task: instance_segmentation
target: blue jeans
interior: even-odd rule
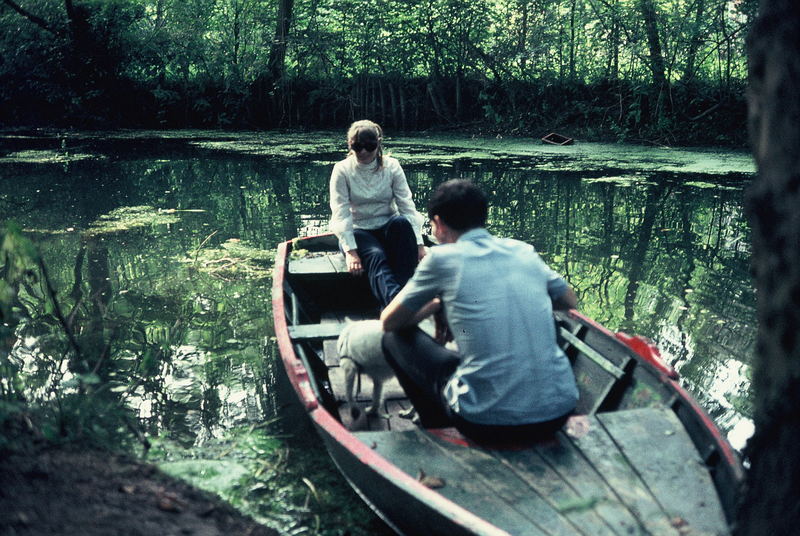
[[[373,294],[379,302],[382,308],[386,306],[410,279],[413,274],[418,261],[418,249],[415,236],[410,222],[403,216],[395,215],[383,226],[375,230],[355,229],[354,234],[357,246],[357,251],[368,279]]]

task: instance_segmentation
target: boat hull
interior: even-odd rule
[[[508,536],[507,532],[501,530],[442,498],[390,464],[350,434],[324,410],[315,410],[310,416],[332,459],[341,473],[366,504],[398,534],[412,535],[421,534],[433,536]]]
[[[361,497],[390,527],[400,534],[486,535],[567,533],[594,515],[599,525],[616,523],[643,534],[670,534],[670,519],[684,519],[667,514],[660,526],[639,518],[636,505],[629,513],[609,522],[599,506],[590,513],[574,513],[554,503],[527,472],[529,467],[514,467],[507,456],[475,447],[452,431],[461,451],[428,435],[422,443],[441,457],[443,452],[455,459],[452,481],[442,493],[423,484],[415,459],[404,459],[403,446],[409,437],[392,431],[378,432],[393,440],[378,445],[369,434],[352,433],[336,395],[334,371],[322,345],[336,333],[321,321],[323,313],[355,298],[359,308],[376,313],[366,285],[350,276],[337,261],[335,241],[329,234],[279,245],[273,283],[273,306],[275,330],[280,353],[289,380],[340,472]],[[555,316],[581,390],[581,412],[591,416],[608,412],[662,407],[672,416],[667,424],[678,423],[691,451],[689,466],[698,462],[706,468],[710,492],[718,496],[720,513],[714,514],[731,522],[743,473],[737,456],[707,414],[679,384],[674,370],[660,360],[657,350],[646,339],[610,331],[575,310]],[[519,505],[531,503],[526,497],[511,500],[510,520],[498,518],[487,520],[492,508],[486,505],[496,504],[499,490],[509,491],[485,474],[479,480],[487,489],[476,489],[470,473],[489,463],[506,473],[511,469],[518,471],[507,478],[527,482],[544,516],[551,516],[555,529],[544,528],[537,518],[540,512]],[[647,452],[647,465],[671,465],[670,453]],[[608,489],[599,486],[600,501],[620,499],[626,492]],[[305,260],[291,261],[293,249],[308,252]],[[712,533],[727,534],[724,520],[711,527]],[[594,478],[613,480],[617,477],[597,469]],[[393,442],[401,446],[394,455],[383,447]],[[562,444],[575,448],[581,441],[563,438]],[[702,520],[702,511],[688,512],[686,517]],[[458,456],[472,459],[478,465],[471,467]],[[466,488],[471,490],[467,502],[460,501]],[[580,480],[566,487],[581,488]],[[681,505],[687,504],[679,497],[672,502]],[[594,418],[595,429],[605,427]],[[538,453],[546,458],[549,451],[545,449]],[[598,458],[597,468],[607,462]]]

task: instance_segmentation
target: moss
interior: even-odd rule
[[[177,259],[181,262],[191,264],[193,268],[208,275],[227,280],[238,279],[263,279],[271,277],[274,258],[274,251],[255,248],[237,239],[229,239],[218,247],[210,248],[200,248]]]
[[[647,181],[645,177],[633,175],[626,176],[620,176],[602,177],[582,180],[585,183],[613,183],[619,186],[629,186],[647,184],[657,184],[651,181]]]
[[[168,475],[183,479],[200,488],[224,496],[224,492],[236,486],[239,481],[250,473],[247,467],[238,462],[225,460],[190,459],[162,463],[158,466]]]
[[[101,156],[83,153],[70,153],[60,150],[25,150],[8,154],[0,159],[0,163],[35,164],[63,163],[101,158]]]
[[[685,185],[704,189],[727,190],[736,190],[739,188],[729,186],[725,186],[702,181],[690,181],[685,183]]]
[[[755,164],[750,153],[743,151],[658,147],[577,141],[571,146],[544,145],[539,139],[526,137],[472,136],[447,133],[439,134],[385,137],[386,153],[396,157],[405,165],[419,165],[435,163],[448,163],[458,160],[488,160],[512,158],[524,167],[532,157],[536,160],[536,168],[541,170],[634,169],[641,171],[669,171],[679,173],[736,173],[755,174]],[[284,159],[301,159],[329,165],[346,155],[345,132],[343,127],[340,131],[292,132],[268,131],[235,132],[192,130],[162,131],[128,131],[71,133],[68,142],[101,139],[106,141],[121,140],[185,141],[188,145],[210,151],[218,151]],[[54,159],[65,151],[26,151],[10,155],[3,159],[40,156],[32,162],[63,161]],[[53,132],[53,139],[61,139],[61,134]],[[67,158],[74,160],[79,157],[78,153]],[[80,157],[96,158],[94,154]]]
[[[96,236],[112,234],[158,225],[165,225],[177,223],[179,219],[173,212],[163,211],[147,205],[142,206],[122,207],[113,210],[107,214],[100,217],[90,225],[85,234],[92,237]]]

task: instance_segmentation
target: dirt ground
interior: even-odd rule
[[[26,454],[0,454],[0,535],[53,535],[110,536],[121,535],[206,536],[227,535],[274,536],[277,532],[254,522],[213,496],[160,473],[155,466],[138,462],[132,459],[96,451],[78,451],[74,449],[49,449]]]

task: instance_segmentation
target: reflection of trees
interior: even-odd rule
[[[274,174],[270,174],[268,179],[275,197],[278,212],[282,217],[283,240],[288,240],[297,236],[297,221],[295,209],[290,191],[290,180],[286,173],[280,175]]]
[[[207,428],[229,411],[221,390],[230,380],[247,384],[256,395],[246,403],[267,414],[279,411],[273,385],[281,373],[269,358],[272,345],[263,335],[270,332],[267,290],[261,282],[217,280],[175,260],[179,257],[193,257],[198,244],[216,230],[207,248],[236,237],[266,250],[295,235],[303,217],[327,223],[329,164],[268,160],[258,157],[205,158],[179,157],[167,161],[127,160],[116,166],[105,163],[100,171],[118,176],[112,184],[126,183],[124,198],[112,196],[110,203],[182,209],[203,209],[203,214],[181,213],[181,223],[171,228],[134,232],[81,246],[71,234],[62,240],[48,239],[48,260],[56,288],[72,290],[63,296],[66,316],[82,336],[94,331],[99,350],[117,378],[131,378],[136,387],[129,396],[154,402],[151,430],[162,430],[165,423],[192,434],[195,425]],[[752,297],[747,270],[747,228],[741,217],[741,192],[685,187],[686,175],[654,174],[649,178],[661,186],[616,180],[614,171],[589,171],[526,169],[500,161],[458,161],[451,166],[417,164],[404,166],[421,211],[434,188],[449,178],[473,178],[491,196],[491,231],[531,242],[555,270],[567,275],[581,298],[581,309],[613,329],[625,328],[670,343],[675,332],[682,342],[675,350],[686,358],[681,372],[702,388],[718,364],[711,347],[729,346],[735,358],[748,359],[738,348],[751,345]],[[184,371],[194,379],[179,395],[169,389],[163,378]],[[75,222],[65,209],[41,214],[41,227]],[[85,166],[65,185],[98,183]],[[202,354],[205,367],[189,367],[185,353],[193,349]],[[86,212],[89,203],[85,188],[68,194]],[[52,177],[40,177],[42,184],[27,184],[31,199]],[[582,179],[610,178],[616,182],[591,182]],[[65,206],[46,196],[51,206]],[[695,291],[689,296],[682,291],[690,286]],[[42,307],[40,300],[27,308]]]
[[[632,222],[628,223],[632,235],[636,237],[633,249],[627,260],[631,266],[628,276],[629,280],[624,302],[625,318],[628,322],[632,322],[634,318],[634,305],[641,280],[646,271],[646,259],[653,233],[653,228],[664,201],[670,191],[660,186],[648,186],[644,204],[644,214],[638,227]]]
[[[678,204],[680,211],[680,222],[679,226],[680,234],[680,249],[683,253],[684,261],[680,270],[682,287],[685,291],[680,294],[683,308],[679,316],[675,321],[680,333],[681,345],[681,355],[676,357],[683,357],[689,355],[688,341],[689,343],[688,328],[684,325],[690,313],[689,290],[693,290],[692,285],[692,279],[696,269],[693,242],[693,237],[688,203],[684,201],[684,196],[680,196],[680,201]],[[676,358],[672,358],[672,364],[675,365]]]
[[[600,194],[602,201],[603,212],[602,215],[602,225],[603,233],[600,244],[613,244],[613,239],[615,232],[615,224],[614,209],[616,198],[616,189],[614,185],[610,184],[604,184],[600,186]],[[614,253],[610,254],[607,253],[603,255],[598,255],[600,266],[602,271],[599,276],[597,296],[601,307],[606,308],[611,306],[610,286],[614,269],[612,265]]]
[[[82,346],[90,354],[89,367],[102,378],[107,378],[107,371],[110,365],[109,358],[114,337],[112,333],[108,333],[107,319],[108,307],[112,297],[112,291],[109,265],[108,250],[102,240],[90,239],[86,242],[87,256],[87,268],[89,291],[89,307],[85,335],[86,344]]]

